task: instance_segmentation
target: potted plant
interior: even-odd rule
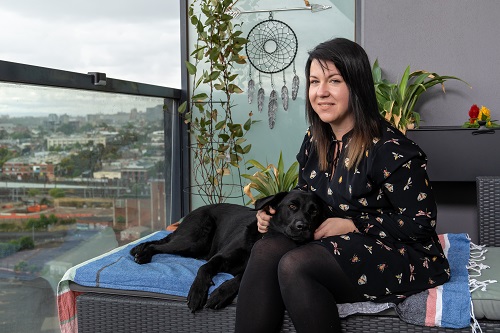
[[[259,170],[252,175],[248,174],[243,174],[241,176],[251,181],[244,187],[244,192],[251,200],[246,204],[253,204],[258,199],[273,195],[277,193],[292,190],[297,185],[298,179],[298,163],[296,160],[285,172],[285,168],[281,151],[280,154],[277,166],[270,164],[265,166],[253,159],[246,163],[251,165],[249,168],[255,167]],[[259,193],[254,196],[252,193],[252,189]]]
[[[389,122],[405,134],[407,129],[418,128],[420,121],[420,117],[419,113],[414,111],[415,105],[421,95],[431,87],[440,84],[442,88],[443,92],[445,92],[444,82],[448,80],[458,80],[468,84],[468,83],[457,77],[453,76],[443,76],[422,70],[410,72],[410,65],[406,68],[403,75],[398,83],[393,83],[382,78],[382,71],[377,60],[373,63],[372,72],[379,111]]]
[[[240,177],[227,177],[237,171],[244,155],[250,151],[251,145],[246,143],[245,135],[253,123],[250,113],[245,121],[238,123],[233,118],[233,106],[232,95],[242,93],[242,89],[235,84],[238,74],[235,73],[235,65],[246,64],[246,58],[240,54],[247,42],[245,38],[241,37],[242,32],[239,28],[240,24],[231,23],[232,16],[225,13],[232,6],[233,0],[214,1],[210,0],[194,0],[189,7],[188,14],[190,22],[194,27],[197,34],[194,51],[190,54],[192,61],[186,61],[187,70],[192,78],[191,95],[188,108],[188,102],[184,102],[179,108],[179,112],[184,116],[185,122],[189,124],[189,130],[191,134],[191,163],[194,185],[190,187],[193,193],[201,195],[205,203],[218,203],[226,200],[234,182],[229,179],[237,178],[239,182]],[[243,196],[241,183],[239,185],[240,196]],[[196,13],[198,7],[201,13]]]

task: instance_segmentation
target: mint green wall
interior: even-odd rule
[[[283,76],[281,72],[273,75],[273,79],[278,96],[278,108],[275,127],[271,130],[268,125],[267,107],[271,90],[271,75],[261,73],[262,86],[265,90],[266,96],[262,113],[258,112],[255,93],[253,104],[249,104],[247,95],[248,77],[250,63],[238,67],[239,80],[236,84],[244,90],[243,94],[234,96],[235,107],[233,113],[236,122],[243,121],[247,118],[248,113],[253,112],[252,119],[258,121],[245,137],[252,146],[251,152],[245,156],[245,160],[255,159],[263,164],[272,163],[277,163],[280,151],[282,150],[286,168],[295,161],[295,156],[299,149],[307,126],[304,110],[305,86],[304,66],[307,59],[308,51],[321,42],[336,37],[342,37],[354,40],[355,32],[355,0],[317,0],[312,3],[332,6],[332,8],[314,13],[309,10],[279,11],[273,11],[273,18],[286,24],[295,32],[298,42],[298,49],[295,61],[296,72],[300,79],[299,94],[294,102],[291,98],[291,84],[294,73],[291,65],[285,71],[285,76],[290,95],[288,111],[284,111],[280,97],[280,92],[283,85]],[[265,0],[249,1],[238,1],[235,6],[242,11],[305,7],[303,0]],[[245,38],[255,25],[269,18],[269,12],[242,14],[234,22],[243,24],[241,29]],[[192,196],[192,209],[203,204],[198,196]],[[252,76],[258,90],[258,72],[252,67]],[[230,199],[229,202],[242,203],[248,201],[247,196],[243,198]],[[189,28],[189,41],[193,40],[194,30]],[[255,169],[249,170],[241,170],[242,173],[253,173]],[[188,42],[191,51],[193,42]],[[244,178],[243,185],[247,184]],[[234,175],[236,181],[237,175]]]

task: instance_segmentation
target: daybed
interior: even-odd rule
[[[215,311],[205,309],[192,315],[185,303],[185,298],[156,292],[152,289],[148,291],[119,290],[103,283],[98,287],[86,287],[76,283],[71,277],[66,276],[60,284],[58,294],[58,305],[62,332],[96,333],[119,332],[232,332],[235,318],[235,305],[233,304],[223,310]],[[488,177],[477,177],[480,230],[480,244],[486,245],[488,252],[481,251],[477,258],[476,265],[468,271],[474,273],[475,268],[483,269],[481,276],[476,277],[471,274],[469,280],[476,289],[472,294],[473,311],[482,332],[500,332],[500,283],[490,283],[485,290],[481,290],[481,281],[493,282],[500,277],[500,233],[495,233],[495,224],[500,226],[500,178]],[[431,332],[458,333],[475,331],[480,332],[479,327],[450,328],[414,325],[401,320],[395,309],[391,308],[375,314],[355,314],[342,319],[343,332]],[[286,314],[281,332],[295,332],[293,325]],[[485,264],[492,267],[485,270]],[[116,262],[123,261],[121,256]],[[485,256],[487,260],[481,261]]]

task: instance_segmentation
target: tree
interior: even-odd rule
[[[65,191],[59,188],[54,188],[49,190],[49,195],[53,198],[60,198],[65,197]]]

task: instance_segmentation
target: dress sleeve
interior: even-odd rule
[[[299,164],[298,177],[298,181],[297,185],[294,189],[299,189],[304,191],[308,191],[308,185],[306,181],[303,176],[303,171],[306,164],[308,160],[310,151],[312,146],[311,141],[312,137],[309,129],[308,129],[305,135],[301,146],[296,158]]]
[[[389,204],[387,208],[379,210],[378,214],[368,214],[363,217],[363,224],[366,232],[371,233],[371,229],[380,236],[389,236],[401,241],[420,241],[430,239],[435,233],[437,208],[431,186],[426,172],[427,158],[421,149],[411,141],[406,139],[393,139],[383,142],[374,151],[374,155],[371,160],[372,164],[369,168],[369,176],[375,188],[379,191],[377,199],[384,197]],[[387,235],[379,234],[384,231]]]

